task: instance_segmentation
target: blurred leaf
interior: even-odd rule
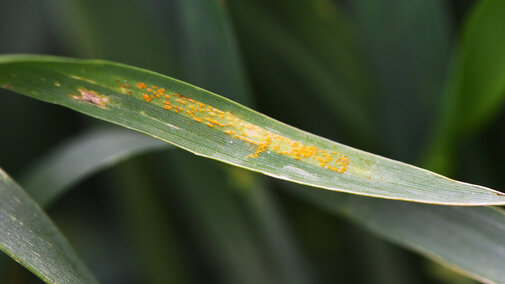
[[[502,34],[505,29],[505,2],[498,0],[484,0],[477,4],[467,22],[464,32],[457,63],[460,68],[456,69],[457,74],[455,80],[456,88],[454,96],[458,98],[456,104],[459,108],[457,115],[458,119],[457,126],[462,132],[467,133],[480,127],[501,109],[505,100],[505,56],[505,39]]]
[[[282,26],[280,22],[282,16],[272,11],[273,6],[282,6],[282,4],[260,3],[261,1],[244,0],[228,2],[232,17],[241,37],[241,45],[245,51],[249,53],[250,63],[256,70],[255,76],[263,80],[259,87],[266,86],[266,91],[273,89],[270,96],[283,98],[279,104],[285,106],[282,110],[300,115],[290,105],[304,112],[305,105],[315,104],[319,113],[325,114],[325,120],[329,117],[347,131],[362,140],[370,141],[374,130],[368,122],[370,115],[365,106],[367,101],[363,99],[362,92],[352,82],[352,78],[361,77],[361,86],[366,86],[366,78],[360,68],[359,58],[348,52],[354,45],[349,35],[340,25],[345,26],[345,22],[342,18],[329,24],[319,22],[322,17],[319,9],[314,9],[306,3],[309,8],[301,10],[291,8],[283,14],[300,13],[292,15],[303,22],[318,22],[317,26],[328,25],[331,32],[337,34],[340,41],[327,40],[331,33],[327,32],[323,38],[308,35],[316,30],[311,28],[309,32],[301,32],[302,36],[291,30],[291,22]],[[341,16],[330,1],[321,1],[328,5],[327,14]],[[329,59],[321,55],[331,56],[323,47],[315,48],[326,44],[334,44],[327,48],[332,49],[334,53]],[[297,5],[304,2],[297,0]],[[345,73],[353,75],[341,76]],[[294,88],[294,92],[286,91]],[[295,105],[291,100],[297,100]],[[296,98],[299,93],[304,94]]]
[[[128,0],[110,0],[106,1],[94,0],[52,0],[51,12],[53,12],[54,29],[65,36],[67,46],[73,54],[94,58],[103,58],[135,65],[166,73],[174,72],[175,60],[171,55],[174,47],[168,36],[163,33],[163,21],[164,15],[152,7],[148,1]]]
[[[163,170],[172,163],[162,163],[153,168],[154,176],[160,178],[167,187],[167,191],[176,196],[180,203],[191,234],[197,239],[200,251],[204,251],[204,258],[211,268],[224,278],[217,282],[232,283],[278,283],[275,278],[278,274],[269,270],[271,263],[264,257],[261,245],[254,237],[256,233],[248,222],[247,215],[233,193],[234,189],[227,185],[224,173],[216,168],[215,162],[206,160],[178,151],[167,153],[165,161],[176,161],[176,166],[170,171]]]
[[[44,52],[48,33],[45,18],[45,14],[40,11],[44,9],[44,3],[36,0],[26,0],[24,1],[0,1],[0,34],[3,40],[0,45],[0,53],[23,52]],[[22,16],[24,20],[22,22],[18,19]]]
[[[265,14],[269,16],[271,23],[278,25],[295,39],[297,45],[301,46],[332,78],[336,82],[344,88],[363,108],[368,110],[372,106],[370,92],[370,72],[364,57],[364,49],[359,44],[359,38],[353,23],[335,1],[329,0],[281,0],[275,1],[261,0],[265,9]],[[265,42],[265,48],[268,48],[269,43]],[[328,96],[331,94],[321,94],[321,96]],[[249,25],[255,25],[255,21]]]
[[[413,284],[420,284],[425,283],[416,270],[418,268],[412,265],[412,257],[402,249],[389,243],[385,240],[375,235],[370,234],[370,232],[361,230],[356,226],[349,226],[352,240],[352,246],[351,250],[355,253],[350,254],[355,266],[364,267],[360,270],[365,282],[362,283],[373,283],[380,284],[384,283],[393,284],[402,284],[406,283]]]
[[[253,103],[249,92],[247,83],[233,36],[227,17],[226,11],[218,0],[177,0],[175,13],[179,19],[179,25],[181,29],[179,36],[181,40],[178,43],[178,52],[181,63],[182,79],[222,94],[226,97],[248,106]]]
[[[0,168],[0,249],[31,271],[47,283],[99,283],[77,256],[66,240],[49,218],[35,202],[11,179]]]
[[[454,146],[460,138],[480,129],[502,109],[505,101],[505,50],[505,39],[502,34],[505,29],[505,2],[500,0],[484,0],[477,3],[467,21],[463,33],[462,40],[453,63],[448,83],[446,87],[446,92],[433,142],[430,147],[426,161],[427,166],[431,169],[444,172],[450,172],[453,162]]]
[[[505,277],[505,270],[503,270],[503,260],[505,256],[505,213],[502,209],[490,207],[465,207],[439,206],[357,197],[349,195],[335,194],[321,190],[293,190],[288,191],[295,193],[319,206],[323,207],[332,212],[344,215],[382,237],[426,256],[474,279],[485,282],[502,282]]]
[[[48,206],[73,185],[90,175],[100,171],[105,168],[116,164],[133,156],[156,149],[166,148],[170,148],[170,145],[144,135],[125,129],[117,129],[112,127],[108,129],[95,129],[84,133],[61,146],[56,147],[54,151],[48,154],[27,170],[21,179],[21,183],[28,193],[42,206]]]
[[[366,50],[365,56],[369,62],[370,72],[376,80],[375,85],[376,103],[375,107],[377,115],[376,120],[368,123],[375,123],[379,129],[380,137],[387,137],[387,142],[382,145],[389,156],[407,161],[411,161],[418,157],[418,152],[427,140],[428,128],[432,126],[434,113],[437,107],[435,103],[441,95],[447,67],[450,43],[449,24],[446,8],[447,4],[443,1],[435,0],[414,0],[410,1],[396,0],[375,1],[367,0],[349,1],[356,15],[354,19],[361,35],[362,48]]]
[[[312,274],[310,265],[304,259],[296,241],[296,237],[288,226],[278,205],[277,201],[269,189],[252,173],[239,168],[226,167],[229,181],[228,184],[235,188],[235,190],[245,202],[243,206],[246,210],[249,218],[253,223],[256,233],[260,237],[260,241],[267,252],[266,254],[271,257],[271,263],[275,264],[276,274],[278,281],[285,283],[313,283],[315,278]]]
[[[113,171],[114,177],[112,186],[115,187],[114,196],[126,226],[127,238],[131,240],[133,248],[136,252],[138,262],[142,264],[146,273],[143,277],[149,283],[175,283],[179,284],[188,283],[188,278],[192,276],[186,267],[186,258],[181,249],[181,242],[173,228],[173,220],[167,214],[165,208],[166,204],[163,199],[159,197],[160,190],[156,190],[152,182],[149,168],[142,164],[138,160],[125,163],[114,168]],[[159,147],[144,145],[144,151],[160,149]]]
[[[204,90],[156,73],[124,65],[101,61],[87,61],[39,56],[5,56],[0,59],[0,86],[40,100],[59,104],[89,115],[145,133],[197,154],[282,179],[327,189],[370,196],[438,204],[473,205],[504,204],[505,195],[491,189],[455,181],[415,167],[351,148],[302,131],[279,122]]]
[[[436,262],[432,261],[427,261],[424,265],[428,273],[434,278],[435,278],[442,283],[467,284],[476,284],[482,282],[478,282],[472,278],[467,277],[448,267]]]

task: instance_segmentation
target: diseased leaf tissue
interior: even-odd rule
[[[136,96],[140,96],[146,103],[150,103],[162,106],[165,110],[190,118],[193,123],[201,124],[213,129],[218,129],[236,139],[244,141],[253,147],[252,153],[245,158],[255,158],[267,151],[273,152],[301,161],[320,166],[327,169],[340,173],[344,173],[347,169],[351,161],[345,154],[318,148],[317,146],[307,145],[302,143],[269,131],[264,128],[243,120],[236,115],[228,111],[224,111],[214,107],[195,100],[181,94],[166,91],[165,89],[154,85],[148,85],[142,81],[134,84],[135,88],[129,83],[124,83],[120,85],[120,89],[125,93]]]

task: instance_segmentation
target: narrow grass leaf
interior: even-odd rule
[[[0,249],[31,271],[44,281],[48,283],[99,283],[77,256],[66,240],[42,209],[0,168]]]
[[[184,243],[179,233],[175,231],[174,217],[165,210],[173,204],[167,205],[164,199],[159,196],[162,190],[155,187],[152,181],[152,174],[147,166],[137,159],[114,167],[111,181],[114,188],[115,202],[122,219],[123,229],[134,253],[135,265],[142,265],[144,273],[140,276],[147,283],[159,284],[166,283],[175,283],[182,284],[195,282],[190,280],[194,276],[190,271],[187,261],[189,257],[185,254]],[[146,144],[145,151],[159,149]]]
[[[293,190],[288,191],[293,192],[305,199],[334,213],[342,214],[371,231],[386,239],[424,255],[459,272],[477,280],[487,283],[502,283],[505,278],[505,271],[503,267],[503,260],[505,256],[505,216],[503,209],[491,207],[469,207],[439,206],[363,198],[348,195],[334,194],[321,190]]]
[[[224,98],[194,86],[150,71],[105,61],[90,61],[41,56],[17,55],[0,57],[0,86],[13,91],[44,101],[59,104],[94,117],[130,128],[168,142],[201,156],[207,157],[282,179],[326,189],[376,197],[439,204],[462,205],[488,205],[505,203],[505,194],[483,187],[455,181],[419,168],[361,151],[305,132],[277,121]]]
[[[165,15],[156,9],[150,1],[134,0],[109,0],[105,2],[98,0],[53,0],[46,4],[50,5],[48,11],[54,13],[50,15],[56,34],[62,34],[65,46],[69,47],[73,52],[83,57],[104,58],[144,67],[161,72],[173,72],[176,61],[173,56],[173,42],[164,31],[163,19]],[[146,48],[150,52],[143,52]]]
[[[177,0],[174,14],[178,14],[180,30],[178,34],[179,39],[179,47],[176,53],[184,64],[180,64],[182,69],[181,76],[191,82],[217,92],[224,96],[247,106],[251,105],[253,100],[250,95],[247,80],[241,65],[240,58],[227,16],[225,7],[217,0]]]
[[[428,128],[434,122],[432,116],[438,105],[435,103],[441,95],[447,67],[450,50],[450,43],[449,22],[447,18],[446,3],[438,0],[413,0],[408,2],[400,0],[388,0],[379,2],[367,0],[357,0],[350,2],[363,44],[362,48],[366,50],[365,58],[369,61],[367,65],[376,80],[374,90],[376,101],[375,108],[377,112],[375,124],[381,136],[388,137],[387,142],[382,145],[388,155],[410,161],[417,158],[418,152],[427,140]]]
[[[309,96],[313,97],[314,102],[320,102],[318,110],[324,113],[345,128],[346,132],[353,133],[362,140],[369,141],[374,130],[367,122],[369,114],[357,98],[357,93],[351,96],[348,89],[338,82],[341,72],[335,72],[337,64],[327,64],[327,62],[334,62],[335,58],[320,60],[321,51],[315,51],[304,44],[312,38],[299,38],[279,23],[278,15],[274,14],[262,4],[257,1],[242,1],[230,2],[229,4],[235,24],[239,31],[244,49],[254,61],[261,60],[261,62],[250,62],[258,71],[258,76],[264,77],[265,83],[273,85],[288,74],[292,74],[291,80],[296,79],[301,82],[288,81],[287,86],[273,86],[272,89],[286,89],[292,85],[300,87],[300,83],[308,87]],[[307,9],[304,14],[298,17],[322,17],[316,13],[306,14],[314,11]],[[352,69],[357,65],[350,59],[342,69],[347,70]],[[271,65],[275,69],[282,69],[278,72],[265,68],[265,64]],[[348,43],[339,45],[338,52],[342,51],[342,46]],[[333,66],[332,70],[328,71],[328,65]],[[348,59],[354,56],[342,56]],[[286,97],[293,98],[290,93]],[[287,66],[288,68],[279,67],[281,65]]]
[[[445,97],[443,101],[433,139],[425,156],[425,166],[438,171],[450,172],[454,166],[454,149],[460,138],[476,132],[483,127],[502,110],[505,102],[505,43],[503,32],[505,28],[505,2],[500,0],[487,0],[476,3],[465,23],[461,41],[456,50],[446,87]]]
[[[478,129],[485,122],[495,115],[498,110],[502,109],[505,102],[505,59],[503,55],[505,51],[505,39],[502,34],[505,27],[505,2],[498,0],[486,0],[478,3],[473,11],[466,24],[458,58],[459,67],[456,72],[460,71],[455,78],[457,86],[455,90],[458,101],[456,105],[460,107],[457,113],[459,118],[457,127],[463,132],[467,132]]]
[[[100,171],[109,166],[114,165],[133,156],[156,149],[169,148],[169,145],[153,138],[126,129],[112,128],[94,129],[81,134],[53,150],[26,170],[20,181],[27,192],[43,207],[47,207],[73,185],[90,175]]]
[[[199,158],[181,151],[171,151],[164,156],[166,162],[160,162],[153,170],[154,176],[169,185],[166,189],[171,196],[175,196],[180,204],[187,225],[197,240],[198,245],[210,267],[215,272],[219,282],[240,283],[278,283],[273,276],[277,276],[278,272],[272,273],[272,267],[267,257],[263,255],[262,244],[256,237],[257,233],[247,220],[248,215],[234,193],[235,189],[226,182],[226,176],[216,166],[215,162]],[[167,172],[165,168],[172,169]],[[172,161],[177,162],[176,166]]]

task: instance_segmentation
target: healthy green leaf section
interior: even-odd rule
[[[99,283],[77,256],[66,240],[49,218],[35,202],[4,172],[0,168],[0,249],[31,271],[47,283]]]
[[[142,132],[197,154],[282,179],[326,189],[376,197],[439,204],[464,205],[480,205],[505,204],[505,194],[484,187],[458,182],[416,167],[361,151],[308,133],[282,123],[210,92],[163,75],[133,67],[104,61],[71,59],[42,56],[15,55],[0,57],[0,86],[7,89],[44,101],[61,105],[100,119]]]
[[[143,135],[126,129],[107,128],[105,129],[95,129],[84,133],[67,142],[54,150],[36,163],[20,178],[20,182],[29,194],[42,206],[49,206],[55,199],[61,195],[73,185],[86,177],[107,167],[118,163],[135,155],[156,149],[169,148],[167,144],[148,136]]]
[[[418,252],[463,274],[482,282],[489,283],[502,283],[505,278],[505,270],[503,270],[503,259],[505,259],[505,213],[501,208],[485,207],[463,207],[427,205],[357,197],[348,195],[331,194],[322,190],[290,190],[313,203],[338,214],[342,214],[384,238]]]

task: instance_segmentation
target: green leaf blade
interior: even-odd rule
[[[34,201],[4,172],[0,169],[0,210],[0,249],[31,271],[47,283],[99,283],[82,263],[63,236],[51,221]]]
[[[455,163],[454,150],[461,139],[474,135],[485,128],[488,124],[498,117],[505,104],[505,58],[503,54],[505,50],[505,39],[502,35],[505,27],[505,2],[498,0],[484,0],[475,4],[465,22],[461,40],[456,51],[448,77],[446,88],[435,129],[430,143],[423,158],[426,167],[446,173],[454,171]]]
[[[187,150],[196,154],[278,178],[316,187],[362,195],[426,203],[457,205],[482,205],[505,204],[505,196],[499,192],[484,187],[458,182],[412,166],[368,153],[313,135],[277,121],[220,96],[163,75],[133,67],[104,61],[91,61],[35,56],[3,56],[0,60],[0,86],[45,101],[61,105],[100,119],[139,131]]]
[[[505,100],[505,58],[503,54],[505,47],[505,40],[502,35],[505,27],[505,2],[497,0],[488,0],[477,3],[467,22],[461,45],[461,50],[457,59],[460,66],[460,74],[456,74],[455,83],[460,88],[455,90],[455,95],[460,102],[460,109],[458,114],[463,122],[457,125],[464,134],[477,130],[499,112],[503,107]]]

